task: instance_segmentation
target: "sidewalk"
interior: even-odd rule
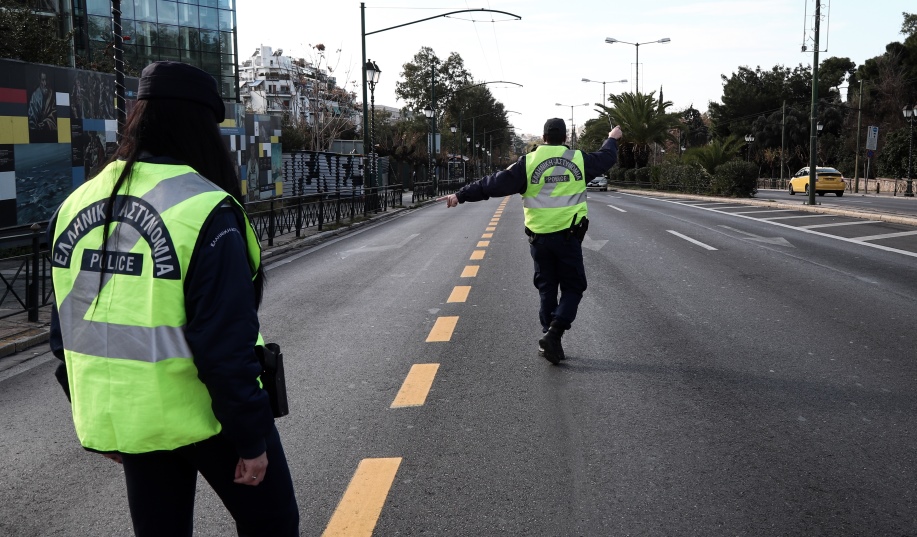
[[[0,320],[0,372],[7,370],[32,357],[35,351],[44,352],[48,350],[48,344],[50,328],[50,306],[39,308],[39,318],[37,322],[28,322],[28,313],[24,311]],[[302,231],[299,238],[293,232],[273,239],[274,245],[269,247],[266,240],[262,242],[262,262],[271,262],[296,253],[315,245],[359,228],[374,224],[404,212],[416,209],[435,201],[428,200],[414,205],[407,205],[402,208],[391,208],[386,212],[375,214],[366,220],[357,222],[334,229],[326,229],[321,232],[314,228],[309,228]],[[20,354],[29,349],[33,349],[33,353]]]

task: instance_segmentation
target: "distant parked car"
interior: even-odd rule
[[[587,187],[594,188],[607,189],[607,179],[604,177],[598,177],[593,179],[587,183]]]
[[[828,167],[816,167],[816,174],[815,193],[821,196],[828,192],[834,192],[838,197],[842,196],[845,190],[846,186],[842,173],[836,169]],[[809,193],[809,183],[810,167],[804,167],[797,172],[789,182],[788,189],[788,194],[793,195],[799,192]]]

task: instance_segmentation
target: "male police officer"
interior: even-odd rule
[[[621,128],[615,126],[598,152],[586,154],[566,147],[566,127],[563,119],[553,118],[544,123],[544,143],[533,152],[523,156],[506,170],[483,178],[460,189],[457,193],[444,197],[449,208],[462,203],[479,201],[518,193],[522,196],[526,233],[529,237],[531,255],[534,261],[534,284],[540,292],[540,320],[544,335],[539,341],[539,349],[553,365],[566,358],[560,341],[564,331],[569,330],[576,316],[578,305],[587,286],[581,244],[588,226],[586,196],[586,184],[589,179],[603,174],[617,161],[617,142],[622,136]]]

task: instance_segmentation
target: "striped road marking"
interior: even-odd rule
[[[438,370],[440,364],[413,364],[402,386],[391,405],[390,408],[396,408],[415,407],[424,405],[426,399]]]
[[[485,248],[489,246],[490,242],[489,240],[482,240],[477,243],[477,247],[480,248]]]
[[[323,537],[371,537],[385,501],[401,462],[402,458],[369,458],[361,460],[354,475],[322,536]]]
[[[486,226],[485,231],[490,232],[496,231],[494,230],[497,228],[490,226],[492,227],[487,227]]]
[[[627,211],[613,205],[608,205],[608,207],[609,207],[623,213],[626,213]]]
[[[461,275],[462,278],[472,278],[477,276],[480,265],[468,265],[465,266]]]
[[[446,303],[462,303],[466,302],[469,293],[471,289],[471,286],[455,286],[448,299]]]
[[[485,252],[484,250],[476,250],[472,252],[470,259],[471,260],[481,260],[484,258]]]
[[[482,239],[489,239],[493,237],[493,233],[486,233],[482,234]]]
[[[452,334],[459,318],[458,316],[445,316],[437,318],[425,342],[447,342],[451,340]]]

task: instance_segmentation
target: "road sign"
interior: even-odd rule
[[[871,149],[868,149],[866,153],[867,158],[873,158],[875,154],[875,151]]]
[[[869,126],[868,131],[866,145],[866,149],[875,151],[877,148],[878,130],[878,126]]]

